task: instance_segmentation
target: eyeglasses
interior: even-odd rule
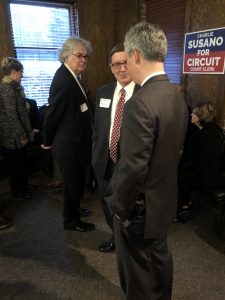
[[[113,67],[115,69],[121,69],[122,66],[126,67],[127,65],[127,61],[125,61],[121,62],[111,63],[111,67]]]
[[[90,57],[88,55],[76,54],[72,53],[72,55],[77,57],[79,60],[83,60],[87,61]]]

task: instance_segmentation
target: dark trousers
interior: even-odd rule
[[[85,173],[86,169],[85,164],[81,163],[77,163],[76,165],[72,164],[65,164],[62,162],[58,162],[59,164],[63,182],[64,209],[63,213],[64,221],[64,226],[71,226],[76,223],[80,220],[80,215],[79,211],[81,199],[84,193],[85,183]]]
[[[193,190],[198,189],[201,185],[201,177],[198,175],[192,172],[188,171],[179,171],[178,176],[178,198],[177,211],[179,212],[181,211],[183,206],[188,206],[188,205],[191,200],[191,195]]]
[[[110,180],[110,178],[105,179],[103,178],[97,177],[98,187],[99,196],[101,201],[102,208],[104,213],[107,224],[112,231],[113,233],[113,221],[111,216],[112,214],[110,209],[106,201],[105,200],[105,196]]]
[[[167,235],[166,233],[153,239],[144,239],[144,227],[145,223],[144,219],[140,220],[132,220],[131,224],[125,228],[121,222],[114,217],[114,232],[115,238],[117,259],[119,275],[121,287],[124,291],[126,300],[171,300],[172,294],[173,268],[172,257],[167,244]]]
[[[101,202],[103,210],[107,224],[112,231],[113,233],[113,225],[112,214],[108,204],[105,200],[105,196],[112,176],[115,165],[111,159],[109,159],[107,166],[106,172],[104,178],[100,177],[97,176],[98,187],[99,195]],[[114,236],[112,238],[114,241]]]
[[[26,189],[28,175],[27,160],[27,148],[26,146],[22,147],[23,148],[13,150],[11,149],[5,149],[5,153],[7,162],[8,169],[8,173],[10,181],[11,192],[14,197],[15,197],[20,193],[25,191]]]

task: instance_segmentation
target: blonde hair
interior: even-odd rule
[[[13,57],[4,57],[2,60],[1,65],[1,69],[4,75],[10,75],[13,70],[18,71],[23,71],[23,66],[21,62],[15,58]]]
[[[204,122],[207,123],[213,121],[215,121],[216,117],[216,111],[214,106],[213,103],[209,102],[205,103],[202,103],[193,108],[193,114],[194,114],[199,118],[200,122]]]

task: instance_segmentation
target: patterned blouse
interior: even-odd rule
[[[19,149],[26,144],[30,138],[31,134],[31,129],[29,117],[25,102],[22,86],[13,80],[9,80],[9,77],[6,78],[4,77],[0,85],[0,141],[2,146],[8,149]]]

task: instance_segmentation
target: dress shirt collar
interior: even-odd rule
[[[71,69],[66,63],[64,63],[65,67],[70,71],[78,85],[79,85],[85,97],[87,98],[87,97],[86,93],[84,89],[81,85],[77,77],[78,77]]]
[[[64,62],[65,67],[69,70],[75,79],[77,80],[77,76],[76,75],[69,66],[65,63]]]
[[[147,76],[141,84],[142,87],[146,81],[151,78],[155,76],[162,75],[166,74],[165,73],[164,71],[159,71],[161,72],[155,72]]]
[[[123,86],[117,81],[117,83],[115,91],[115,95],[120,95],[120,92],[122,88],[124,88],[126,92],[126,101],[131,98],[131,97],[133,94],[134,89],[135,85],[136,84],[132,81],[127,85],[125,87],[121,87]]]

